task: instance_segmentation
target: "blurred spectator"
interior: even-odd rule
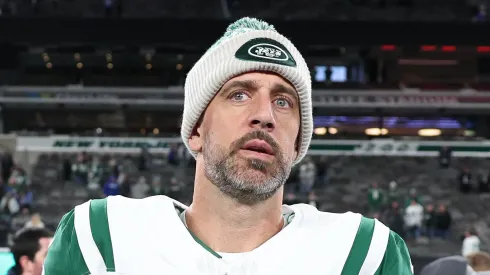
[[[102,179],[103,172],[103,168],[99,158],[95,156],[92,160],[88,174],[88,184],[91,185],[96,186],[100,186],[100,183]]]
[[[150,188],[146,182],[146,178],[142,176],[138,179],[137,183],[132,185],[131,188],[131,197],[134,198],[139,199],[144,198],[148,196],[148,192]]]
[[[424,210],[422,206],[417,201],[413,199],[410,204],[405,210],[404,221],[405,219],[405,224],[407,228],[407,232],[410,237],[416,240],[418,240],[420,236],[420,233],[422,224],[424,217]]]
[[[83,185],[87,185],[88,183],[88,179],[89,167],[87,158],[85,154],[84,153],[80,153],[77,157],[77,158],[76,162],[72,165],[72,171],[75,183]]]
[[[471,185],[472,175],[469,169],[470,168],[464,168],[459,175],[459,178],[458,176],[460,191],[463,193],[469,193],[471,190]]]
[[[19,202],[21,207],[27,207],[31,208],[34,199],[33,197],[33,193],[30,189],[30,187],[27,187],[25,190],[21,191],[20,190],[19,198]]]
[[[320,209],[320,202],[317,197],[315,192],[311,192],[308,196],[308,204],[313,206],[318,209]]]
[[[14,257],[15,264],[6,275],[23,275],[27,274],[32,275],[41,275],[43,263],[50,243],[52,239],[52,233],[44,229],[26,229],[21,232],[15,237],[13,246],[10,249]]]
[[[439,163],[441,168],[447,168],[450,166],[451,162],[452,154],[452,150],[448,147],[444,146],[440,149],[439,154]]]
[[[43,222],[39,213],[33,213],[29,221],[25,224],[24,228],[31,229],[41,229],[45,228],[45,224]]]
[[[324,187],[327,185],[328,177],[328,172],[329,168],[327,158],[328,157],[322,156],[316,164],[316,169],[317,175],[316,184],[320,187]]]
[[[467,230],[464,235],[464,238],[462,246],[462,256],[466,257],[474,253],[479,252],[480,252],[480,240],[476,233],[472,230]]]
[[[70,181],[72,178],[72,165],[71,160],[68,155],[63,155],[62,158],[62,177],[63,181]]]
[[[392,201],[390,208],[387,209],[384,214],[383,217],[384,222],[396,233],[401,237],[404,238],[405,234],[404,229],[404,219],[402,215],[401,210],[397,201]]]
[[[387,196],[387,203],[388,205],[392,205],[393,202],[401,203],[401,195],[398,189],[398,185],[396,181],[391,181],[389,184],[389,188]]]
[[[425,234],[428,238],[432,238],[435,236],[436,228],[436,215],[433,204],[430,204],[426,206],[426,210],[424,216],[424,220]]]
[[[311,191],[315,182],[316,176],[316,167],[310,157],[305,157],[305,158],[300,166],[299,176],[300,182],[300,192],[303,194],[309,194]]]
[[[9,187],[14,189],[18,193],[26,190],[28,184],[27,180],[27,176],[25,172],[22,168],[18,167],[14,167],[10,176],[8,180],[8,185]]]
[[[405,203],[405,208],[411,205],[411,204],[414,199],[417,203],[421,204],[421,200],[418,195],[417,190],[415,188],[411,188],[409,191],[408,197],[406,198]]]
[[[487,20],[487,8],[485,4],[486,3],[482,3],[477,7],[475,16],[473,18],[473,22],[486,22]]]
[[[148,169],[148,165],[150,162],[150,154],[147,147],[142,147],[141,150],[138,160],[138,167],[139,171],[145,171]]]
[[[114,176],[111,176],[106,182],[104,185],[103,191],[105,196],[114,196],[119,195],[120,191],[119,188],[119,184]]]
[[[489,189],[490,183],[490,179],[488,174],[483,172],[483,173],[480,174],[478,190],[481,193],[485,193],[490,191],[490,187]]]
[[[451,224],[452,220],[451,216],[449,212],[444,204],[440,204],[439,207],[438,211],[436,212],[435,225],[436,230],[435,232],[436,236],[444,239],[447,238]]]
[[[0,212],[2,212],[6,213],[10,215],[14,215],[18,213],[20,210],[20,206],[16,197],[15,189],[10,191],[5,194],[0,202]]]
[[[302,202],[299,201],[301,200],[298,200],[297,196],[293,193],[292,192],[288,192],[284,197],[284,201],[283,199],[284,204],[291,205],[297,204]]]
[[[155,176],[152,181],[150,189],[148,195],[150,196],[161,195],[165,195],[166,193],[163,187],[159,176]]]
[[[467,258],[468,262],[475,272],[479,275],[490,275],[490,254],[485,252],[477,252],[469,254],[466,258]]]
[[[4,182],[8,182],[8,180],[10,177],[12,170],[14,166],[13,158],[11,154],[12,153],[6,152],[2,157],[2,174],[3,180]]]
[[[168,196],[172,198],[176,198],[178,200],[183,197],[182,191],[183,187],[183,185],[182,183],[178,181],[176,177],[172,177],[170,181],[169,191]]]
[[[168,163],[175,166],[179,165],[180,161],[179,158],[179,154],[178,145],[176,144],[172,144],[169,151],[168,156]]]
[[[117,178],[119,178],[120,173],[121,171],[121,167],[118,163],[118,162],[115,157],[111,157],[110,161],[109,162],[109,171],[111,175]]]
[[[371,189],[369,189],[368,193],[368,197],[369,211],[372,213],[379,213],[381,209],[382,205],[384,201],[384,191],[379,188],[377,183],[373,183]]]

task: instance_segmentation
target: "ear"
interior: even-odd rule
[[[188,141],[189,142],[189,146],[192,151],[200,153],[202,150],[203,140],[203,136],[202,132],[201,123],[198,123],[192,132],[192,133]]]
[[[19,258],[19,263],[22,269],[25,270],[29,270],[29,266],[30,262],[29,257],[24,255]]]

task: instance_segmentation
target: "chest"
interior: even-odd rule
[[[159,236],[139,235],[140,241],[134,242],[131,249],[118,249],[115,255],[117,270],[119,275],[161,274],[165,270],[165,274],[180,275],[266,275],[274,274],[289,275],[307,274],[312,275],[336,274],[340,275],[350,250],[353,240],[353,236],[344,235],[341,231],[316,233],[305,230],[292,236],[286,241],[263,250],[259,247],[257,252],[250,253],[245,256],[229,258],[224,255],[222,259],[218,259],[198,244],[190,245],[183,241],[181,247],[174,245],[164,246],[160,245],[143,245],[152,243],[156,244]],[[134,247],[138,242],[142,245]]]

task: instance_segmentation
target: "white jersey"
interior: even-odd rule
[[[468,236],[470,237],[466,237],[463,241],[462,248],[462,256],[466,257],[469,256],[469,255],[480,251],[480,239],[476,236]]]
[[[359,214],[351,213],[338,214],[321,212],[311,206],[302,204],[283,207],[283,212],[288,214],[289,224],[273,237],[254,250],[244,253],[221,253],[213,251],[186,228],[179,215],[187,207],[176,201],[164,196],[156,196],[143,199],[131,199],[119,196],[115,196],[99,200],[92,200],[78,206],[62,218],[47,256],[44,267],[45,275],[159,275],[163,274],[180,275],[268,275],[272,274],[291,275],[303,274],[314,275],[375,275],[403,275],[412,274],[410,258],[403,240],[377,220],[365,218]]]

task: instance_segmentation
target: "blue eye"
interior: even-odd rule
[[[246,93],[242,92],[237,92],[233,94],[231,98],[233,99],[231,100],[238,101],[242,101],[247,99],[250,98]]]
[[[291,108],[291,105],[287,99],[283,98],[279,98],[275,100],[275,102],[279,107],[284,108]]]

